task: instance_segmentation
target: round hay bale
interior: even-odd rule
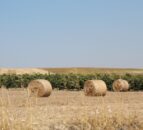
[[[106,95],[107,87],[104,81],[100,80],[87,80],[84,84],[84,92],[86,96],[105,96]]]
[[[42,79],[39,79],[31,81],[28,85],[28,95],[31,96],[46,97],[50,96],[50,95],[52,91],[52,87],[50,82],[46,80]]]
[[[129,85],[128,81],[121,79],[117,79],[119,80],[115,80],[113,83],[112,87],[113,91],[118,91],[116,92],[124,91],[128,91],[129,89]]]

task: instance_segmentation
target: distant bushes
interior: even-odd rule
[[[62,89],[75,90],[79,90],[83,89],[84,82],[87,80],[98,79],[100,79],[106,82],[108,89],[108,90],[112,90],[112,85],[113,81],[119,78],[122,78],[128,81],[130,85],[130,89],[133,90],[137,91],[139,90],[143,90],[143,75],[126,74],[122,75],[114,74],[103,74],[100,73],[96,74],[90,74],[86,75],[80,74],[50,74],[52,75],[44,74],[30,74],[32,75],[26,74],[20,75],[12,74],[10,75],[6,74],[0,75],[0,86],[4,85],[5,86],[8,88],[12,88],[27,87],[28,83],[32,80],[37,79],[45,79],[50,81],[53,87],[61,90]]]

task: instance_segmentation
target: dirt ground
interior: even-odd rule
[[[123,113],[124,114],[131,113],[129,114],[136,113],[138,117],[138,118],[143,119],[143,92],[107,92],[107,95],[104,97],[85,97],[83,91],[62,91],[54,90],[51,95],[50,97],[46,97],[40,98],[32,97],[28,98],[27,94],[27,90],[19,89],[15,89],[13,90],[4,90],[0,92],[1,100],[0,105],[0,109],[2,110],[6,109],[6,114],[8,118],[14,118],[15,121],[21,120],[24,122],[29,121],[27,122],[32,122],[33,125],[38,129],[46,130],[46,127],[52,124],[53,123],[63,122],[69,120],[71,120],[77,117],[88,115],[93,115],[96,113],[100,112],[101,109],[109,110],[109,112],[119,111]]]

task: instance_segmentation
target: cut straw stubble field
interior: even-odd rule
[[[18,130],[18,128],[25,130],[49,130],[47,129],[54,130],[58,129],[61,130],[66,130],[70,129],[77,130],[84,128],[83,130],[93,130],[90,128],[94,127],[103,129],[103,127],[107,129],[115,130],[116,125],[126,125],[123,127],[132,130],[142,130],[140,125],[143,123],[139,122],[143,120],[143,105],[142,101],[143,97],[143,92],[130,92],[124,93],[112,92],[108,92],[105,97],[90,97],[84,96],[83,91],[56,91],[55,89],[50,97],[38,98],[34,97],[28,98],[27,90],[19,90],[13,89],[15,90],[3,90],[3,92],[0,92],[1,96],[0,108],[1,112],[1,119],[2,123],[0,127],[6,127],[2,130],[10,130],[9,127],[13,130]],[[122,126],[117,126],[120,127]]]

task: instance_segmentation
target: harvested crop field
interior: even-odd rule
[[[1,119],[0,129],[7,130],[20,130],[18,129],[27,130],[94,130],[95,128],[98,130],[119,130],[120,127],[123,130],[142,130],[143,121],[143,92],[107,92],[107,95],[104,97],[90,97],[84,96],[83,91],[64,91],[54,90],[50,97],[41,97],[43,98],[30,97],[28,98],[26,89],[10,89],[12,90],[1,89],[0,92],[1,99],[0,102],[0,121]]]

